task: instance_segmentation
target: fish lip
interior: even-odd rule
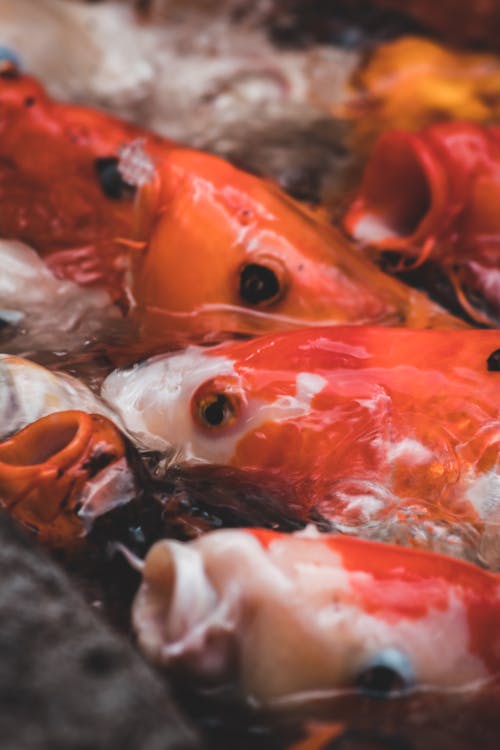
[[[371,246],[387,249],[401,250],[411,245],[417,246],[428,236],[437,231],[440,220],[445,216],[448,196],[448,184],[446,176],[439,163],[436,149],[421,136],[401,131],[391,131],[381,136],[375,147],[371,158],[368,164],[358,197],[351,206],[344,219],[344,226],[351,236]],[[428,204],[420,217],[415,219],[413,228],[406,232],[397,230],[388,223],[387,236],[372,240],[357,235],[357,229],[364,216],[372,214],[384,217],[380,206],[380,199],[372,202],[370,195],[374,195],[376,182],[380,194],[381,181],[379,175],[387,154],[393,153],[395,145],[399,147],[400,155],[404,155],[396,174],[397,180],[390,185],[390,189],[397,189],[398,185],[404,186],[407,182],[405,175],[409,166],[416,167],[425,182]],[[390,204],[390,195],[388,194],[384,207]],[[376,206],[377,202],[379,206],[370,212],[370,205]]]

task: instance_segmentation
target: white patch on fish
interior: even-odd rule
[[[371,243],[385,240],[391,237],[397,237],[398,235],[380,216],[372,214],[364,214],[358,221],[353,229],[353,237],[358,240]]]
[[[420,464],[432,460],[433,454],[431,450],[418,441],[412,438],[405,438],[395,443],[390,443],[386,445],[386,458],[389,463],[398,459],[404,458],[407,461],[416,464]]]
[[[191,401],[199,386],[217,376],[232,376],[237,383],[232,388],[236,393],[238,378],[232,359],[207,355],[204,349],[192,346],[181,354],[155,357],[130,369],[111,373],[104,382],[101,395],[119,414],[128,432],[141,448],[176,453],[176,460],[229,463],[239,439],[268,421],[281,421],[310,413],[312,399],[328,383],[322,376],[305,372],[297,374],[295,396],[280,396],[273,402],[268,403],[260,399],[248,399],[234,425],[227,431],[208,433],[195,424],[191,412]]]
[[[500,510],[500,477],[497,471],[493,469],[476,478],[468,489],[465,495],[466,499],[470,501],[481,518],[486,521],[492,517],[498,517]]]

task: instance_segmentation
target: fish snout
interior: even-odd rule
[[[224,599],[220,599],[205,567],[203,556],[195,546],[185,545],[174,541],[162,540],[154,545],[146,557],[143,574],[143,581],[133,605],[132,621],[141,647],[149,658],[164,665],[180,664],[200,678],[220,679],[232,668],[231,627],[229,612]]]
[[[125,459],[125,444],[118,429],[104,417],[77,411],[67,411],[52,414],[37,420],[0,444],[0,504],[24,526],[36,530],[41,539],[56,546],[72,544],[85,535],[86,529],[96,517],[132,498],[133,481]]]

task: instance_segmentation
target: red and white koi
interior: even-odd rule
[[[290,535],[270,531],[241,529],[214,531],[186,544],[164,539],[153,546],[141,567],[144,579],[133,605],[133,623],[142,650],[154,661],[164,665],[180,667],[206,684],[239,679],[243,697],[258,707],[284,709],[353,692],[388,698],[419,689],[454,690],[475,687],[500,675],[500,576],[463,562],[432,553],[346,537],[304,532]]]
[[[290,490],[290,509],[307,517],[312,509],[342,526],[370,524],[394,514],[396,535],[413,524],[418,537],[420,521],[435,519],[473,523],[496,522],[500,519],[500,373],[499,334],[493,331],[421,331],[354,327],[297,330],[210,348],[191,347],[182,353],[155,357],[130,369],[113,372],[104,382],[102,396],[116,410],[130,435],[143,448],[163,451],[177,462],[204,462],[230,465],[248,472],[280,478]]]

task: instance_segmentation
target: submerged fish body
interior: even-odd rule
[[[125,441],[116,426],[104,416],[78,411],[61,411],[36,420],[11,437],[0,442],[0,506],[26,528],[36,533],[39,540],[51,546],[68,548],[78,543],[85,535],[95,518],[133,499],[135,492],[134,478],[127,462]]]
[[[384,699],[420,688],[439,690],[472,688],[500,674],[500,579],[473,565],[431,553],[346,537],[303,533],[289,535],[270,531],[241,529],[211,532],[188,544],[164,540],[153,546],[143,565],[143,581],[133,606],[133,622],[141,648],[153,660],[165,665],[179,665],[202,680],[223,681],[234,678],[235,664],[244,697],[261,708],[292,709],[314,700],[331,699],[348,691]]]
[[[128,431],[142,447],[172,453],[176,461],[196,461],[231,465],[247,472],[264,472],[285,482],[290,489],[291,504],[305,515],[312,509],[341,524],[368,523],[395,513],[399,526],[407,526],[415,508],[425,517],[477,522],[500,519],[499,447],[500,443],[499,336],[495,331],[424,331],[353,327],[308,329],[285,332],[242,343],[233,343],[210,348],[191,347],[181,354],[159,356],[127,370],[115,371],[104,382],[102,396],[116,409]]]
[[[167,331],[184,327],[188,330],[256,333],[314,324],[365,324],[406,325],[412,327],[451,327],[463,325],[419,293],[390,278],[353,248],[323,216],[300,205],[271,183],[237,169],[218,157],[191,150],[174,148],[163,160],[156,162],[156,179],[143,187],[138,197],[137,216],[137,238],[144,241],[145,251],[137,253],[133,271],[132,289],[145,338],[165,339]]]
[[[496,324],[500,319],[500,221],[497,208],[500,195],[500,128],[494,126],[486,127],[460,121],[435,125],[415,134],[389,130],[378,139],[367,166],[358,194],[345,216],[345,227],[355,239],[381,250],[394,251],[418,264],[430,257],[440,265],[449,277],[465,310],[480,323]],[[469,301],[466,292],[478,293],[486,304],[484,313]]]
[[[109,408],[85,385],[77,379],[65,373],[53,372],[42,366],[25,358],[3,354],[0,357],[0,439],[8,437],[40,418],[56,412],[76,409],[111,416]]]
[[[125,183],[118,169],[119,149],[131,141],[142,137],[145,150],[156,153],[169,148],[170,142],[102,112],[81,106],[56,102],[49,98],[41,85],[32,78],[20,74],[13,65],[4,64],[0,73],[0,197],[2,208],[0,219],[0,236],[24,241],[46,257],[49,266],[61,277],[71,279],[81,284],[103,284],[115,297],[121,295],[126,264],[124,248],[115,241],[119,237],[130,237],[133,212],[132,204],[133,188]]]

